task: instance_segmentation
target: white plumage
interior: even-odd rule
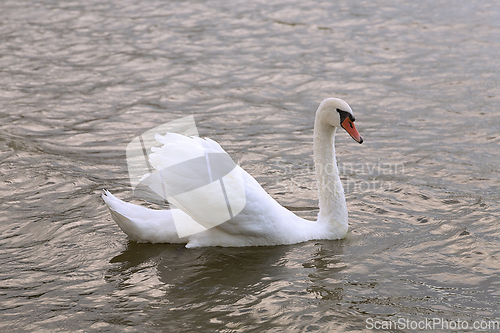
[[[354,119],[351,108],[342,99],[330,98],[323,101],[317,109],[314,132],[314,157],[318,183],[320,211],[316,223],[298,217],[275,201],[258,183],[252,176],[237,165],[221,182],[226,194],[226,202],[236,213],[223,223],[217,224],[213,215],[221,212],[215,199],[216,192],[204,196],[193,190],[194,198],[184,195],[170,196],[169,201],[175,208],[168,210],[154,210],[121,201],[106,190],[102,196],[111,212],[113,219],[132,241],[158,243],[185,243],[187,247],[216,246],[249,246],[291,244],[316,239],[340,239],[345,237],[348,228],[346,202],[336,163],[334,145],[334,137],[337,127],[344,127],[359,144],[363,141],[353,124]],[[207,154],[216,154],[224,160],[230,157],[214,140],[169,133],[165,136],[157,135],[156,140],[164,145],[160,148],[152,148],[153,152],[149,157],[150,164],[158,171]],[[176,169],[165,182],[168,191],[175,191],[181,185],[188,189],[195,188],[200,173],[197,165],[188,164],[184,167]],[[182,234],[183,226],[191,231]],[[205,192],[213,190],[209,187],[205,187]],[[179,238],[178,233],[187,236]]]

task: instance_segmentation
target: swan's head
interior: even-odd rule
[[[361,144],[363,141],[363,139],[359,133],[354,125],[355,118],[352,111],[350,107],[344,100],[336,98],[328,98],[323,101],[320,105],[318,109],[318,113],[319,119],[322,123],[327,124],[334,127],[341,127],[346,130],[355,141]]]

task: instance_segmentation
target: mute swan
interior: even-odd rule
[[[231,215],[224,223],[216,223],[210,227],[199,220],[210,219],[210,214],[215,214],[214,205],[209,198],[202,202],[197,202],[197,197],[184,203],[176,199],[169,200],[174,209],[166,210],[154,210],[122,201],[105,190],[102,196],[117,224],[133,241],[157,243],[182,243],[189,247],[219,246],[232,247],[292,244],[317,239],[341,239],[346,236],[348,228],[348,213],[344,193],[337,168],[334,145],[334,136],[338,127],[344,128],[356,142],[361,143],[364,141],[354,126],[354,115],[349,105],[343,100],[336,98],[328,98],[321,102],[316,113],[314,129],[314,158],[318,187],[320,211],[316,222],[308,221],[297,216],[276,202],[258,183],[253,177],[238,166],[234,168],[240,175],[240,190],[244,189],[244,203],[235,215]],[[164,144],[162,148],[154,150],[148,159],[156,170],[163,168],[162,163],[172,162],[178,156],[196,149],[201,144],[211,151],[226,157],[230,156],[213,140],[170,134],[163,136],[156,136],[157,140]],[[231,207],[235,207],[235,198],[227,180],[234,181],[233,177],[225,179],[226,188],[225,195],[226,203],[231,202]],[[200,172],[184,167],[183,170],[192,173],[173,178],[173,182],[181,179],[188,182]],[[200,229],[184,233],[179,228],[180,224]],[[167,146],[171,146],[168,155],[165,150]]]

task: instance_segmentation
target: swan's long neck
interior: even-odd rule
[[[315,170],[318,183],[320,211],[318,215],[318,222],[330,225],[336,230],[340,232],[347,231],[347,208],[343,188],[340,179],[335,154],[334,139],[336,128],[324,123],[321,118],[319,110],[316,116],[314,130],[314,154]]]

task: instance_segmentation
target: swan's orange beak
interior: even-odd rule
[[[346,130],[355,141],[361,144],[362,142],[363,144],[363,139],[357,130],[352,120],[348,117],[346,117],[346,119],[342,122],[341,126]]]

